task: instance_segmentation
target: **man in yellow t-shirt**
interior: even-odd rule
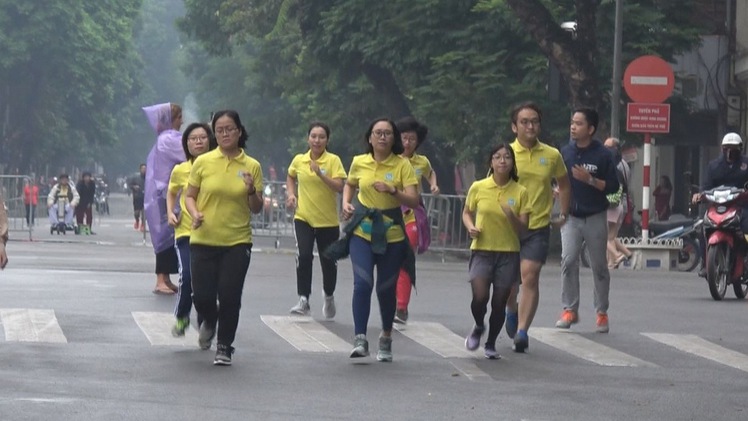
[[[542,115],[540,108],[534,103],[528,102],[516,106],[511,112],[511,127],[517,138],[511,145],[516,157],[516,163],[520,184],[526,187],[529,195],[531,209],[528,230],[521,238],[520,258],[521,288],[519,306],[516,305],[517,285],[507,303],[506,332],[514,341],[514,351],[523,353],[529,344],[527,333],[538,307],[539,299],[539,275],[548,255],[553,198],[552,181],[556,180],[559,191],[561,213],[559,217],[559,223],[563,224],[568,216],[570,203],[570,185],[566,168],[560,153],[557,149],[538,140]]]
[[[296,155],[289,166],[287,180],[287,209],[296,209],[294,220],[294,231],[297,247],[296,267],[298,303],[289,310],[291,314],[308,315],[310,311],[309,297],[312,289],[312,278],[313,248],[316,241],[323,278],[324,301],[322,308],[323,315],[329,320],[335,317],[336,311],[334,297],[337,281],[337,267],[336,262],[323,256],[322,251],[339,238],[340,232],[337,208],[337,194],[341,192],[346,174],[339,157],[327,150],[330,133],[329,127],[323,122],[315,122],[310,125],[307,141],[310,149],[305,153]],[[296,194],[298,186],[298,202]]]

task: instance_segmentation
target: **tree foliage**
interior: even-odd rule
[[[58,166],[67,162],[90,163],[107,147],[117,143],[122,124],[118,117],[126,98],[139,90],[141,84],[136,75],[138,60],[131,43],[134,22],[142,0],[61,0],[53,2],[22,2],[0,0],[0,110],[2,117],[0,156],[3,164],[24,172],[48,162]]]
[[[588,103],[605,112],[611,71],[614,1],[589,0],[482,0],[476,1],[392,0],[375,7],[367,0],[185,0],[187,13],[179,26],[211,54],[223,56],[222,65],[194,69],[201,85],[210,79],[212,92],[225,92],[227,97],[213,96],[208,103],[215,104],[233,97],[230,92],[243,92],[239,100],[247,110],[282,109],[285,125],[263,141],[293,151],[302,149],[304,129],[309,120],[322,119],[331,124],[333,131],[331,147],[345,157],[362,150],[364,129],[371,119],[382,114],[397,118],[411,113],[429,125],[432,135],[426,151],[441,168],[440,177],[451,176],[451,166],[457,162],[485,161],[484,155],[497,138],[510,138],[508,111],[517,102],[528,100],[539,102],[546,111],[544,121],[545,136],[564,142],[568,132],[568,104],[547,99],[548,59],[560,68],[570,88],[572,104]],[[655,52],[667,59],[697,43],[698,30],[687,22],[693,1],[649,1],[629,5],[626,12],[638,17],[626,21],[626,61],[643,53]],[[576,38],[559,28],[561,21],[576,20],[578,25]]]

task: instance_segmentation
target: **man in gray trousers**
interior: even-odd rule
[[[589,108],[577,108],[572,115],[570,131],[572,141],[560,150],[568,172],[571,176],[571,196],[570,219],[561,227],[562,249],[562,275],[563,285],[562,296],[563,312],[556,324],[557,328],[567,329],[578,321],[579,294],[579,259],[583,242],[587,244],[594,281],[594,304],[597,315],[596,324],[598,333],[607,333],[609,329],[608,315],[610,276],[607,261],[607,212],[609,205],[606,195],[618,191],[619,186],[613,154],[599,141],[592,138],[599,123],[598,112]]]

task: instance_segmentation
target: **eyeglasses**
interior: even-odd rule
[[[200,141],[203,142],[208,141],[209,137],[206,135],[202,135],[204,136],[198,136],[190,137],[189,136],[187,140],[190,142],[196,142]]]
[[[417,136],[413,135],[414,136],[407,136],[403,135],[401,137],[404,142],[417,142],[418,139]]]
[[[493,160],[502,161],[500,160],[506,161],[510,161],[512,160],[511,155],[500,155],[496,154],[498,155],[493,155],[492,158]]]
[[[221,135],[227,134],[231,134],[237,131],[239,129],[236,127],[232,127],[228,128],[220,128],[215,130],[216,134]]]
[[[537,127],[541,124],[539,119],[531,119],[533,120],[528,119],[524,119],[519,121],[519,124],[525,127],[532,126]]]
[[[376,137],[389,137],[393,135],[393,131],[389,130],[378,130],[371,133]]]

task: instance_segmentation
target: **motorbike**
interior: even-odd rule
[[[650,240],[682,239],[682,248],[678,252],[678,258],[676,262],[676,266],[677,270],[687,272],[692,271],[697,267],[701,260],[700,247],[700,240],[699,236],[703,220],[690,218],[679,214],[673,214],[667,221],[653,221],[649,225]],[[589,253],[585,243],[581,253],[581,263],[583,267],[590,267],[589,258]]]
[[[95,194],[95,207],[98,213],[102,215],[109,215],[110,213],[108,198],[108,192],[106,189],[106,184],[104,184],[99,186]]]
[[[703,226],[706,242],[706,277],[710,293],[713,299],[718,301],[723,299],[726,293],[727,285],[732,284],[734,292],[737,298],[744,299],[748,292],[748,241],[742,231],[741,224],[742,204],[748,196],[745,189],[721,186],[704,192],[701,199],[708,204],[708,209],[705,215]]]
[[[665,221],[654,221],[649,224],[649,229],[653,240],[682,239],[682,246],[678,253],[678,257],[676,263],[676,268],[680,271],[687,272],[692,271],[697,267],[701,260],[700,245],[700,236],[703,219],[688,218],[683,215],[675,214]]]

